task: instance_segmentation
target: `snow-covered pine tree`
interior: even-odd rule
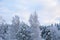
[[[41,37],[45,39],[46,40],[51,40],[51,34],[50,30],[45,27],[42,31],[41,33]]]
[[[17,33],[16,36],[17,40],[32,40],[31,37],[31,32],[29,26],[23,22],[20,24],[20,29]]]
[[[58,36],[59,32],[56,26],[57,25],[48,25],[50,26],[45,26],[47,27],[43,29],[41,33],[41,37],[45,39],[46,40],[59,40],[59,34]]]
[[[16,40],[16,33],[17,33],[20,26],[20,21],[18,16],[14,16],[16,17],[13,17],[12,23],[8,28],[9,39],[7,40]]]
[[[30,25],[32,29],[33,34],[32,38],[33,36],[33,40],[42,40],[40,39],[40,35],[39,32],[40,34],[39,24],[38,17],[36,11],[32,14],[31,15],[29,20],[30,24]]]
[[[6,40],[6,38],[8,26],[5,22],[5,21],[1,16],[0,18],[0,40]]]

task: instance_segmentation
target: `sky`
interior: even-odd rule
[[[29,23],[29,18],[31,13],[32,15],[36,10],[36,12],[38,15],[38,19],[40,23],[41,24],[45,25],[49,24],[58,23],[60,22],[60,0],[0,0],[0,16],[4,17],[2,18],[5,19],[7,23],[11,23],[12,18],[14,15],[18,15],[20,18],[20,20],[24,21],[26,24]]]

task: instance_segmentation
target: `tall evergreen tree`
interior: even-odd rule
[[[13,17],[12,24],[9,26],[8,31],[9,36],[9,40],[16,40],[16,33],[18,32],[20,24],[20,21],[18,16],[14,16],[16,17]]]
[[[5,22],[5,21],[1,16],[0,21],[0,40],[6,40],[6,38],[8,26]]]
[[[35,11],[33,15],[32,13],[29,20],[30,24],[30,25],[32,29],[33,35],[33,40],[40,40],[39,35],[40,29],[39,28],[39,24],[38,17],[36,11]]]
[[[31,32],[28,25],[26,25],[23,21],[20,26],[20,30],[17,32],[16,36],[17,40],[32,40],[31,37]]]

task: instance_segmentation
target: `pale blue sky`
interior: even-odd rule
[[[59,0],[0,0],[0,16],[4,16],[3,17],[9,24],[11,22],[12,18],[14,15],[18,15],[20,18],[22,20],[26,23],[28,23],[28,21],[30,14],[34,13],[35,9],[37,13],[39,18],[40,24],[45,24],[58,23],[58,22],[60,18],[60,10],[59,12],[60,8],[60,5]]]

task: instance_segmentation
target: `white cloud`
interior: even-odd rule
[[[28,22],[29,17],[31,13],[35,13],[31,11],[35,11],[35,10],[29,9],[33,7],[33,8],[37,8],[38,6],[37,5],[42,5],[43,6],[43,9],[37,11],[39,18],[40,23],[42,23],[42,24],[51,24],[52,23],[58,22],[55,20],[57,17],[60,17],[60,5],[59,5],[58,0],[14,0],[12,1],[12,0],[10,0],[10,2],[6,0],[6,1],[3,2],[1,3],[0,4],[3,8],[0,7],[0,9],[2,12],[4,12],[4,13],[10,13],[11,15],[17,15],[20,16],[22,20],[25,20],[25,22]],[[11,1],[13,4],[11,4],[9,7],[8,5],[10,4]],[[14,11],[12,10],[14,8],[15,9]],[[4,6],[7,5],[8,7]],[[35,7],[35,4],[37,7]],[[7,16],[8,14],[6,14]],[[8,2],[9,2],[9,3]],[[2,4],[2,5],[1,4]],[[5,7],[5,8],[4,8]],[[11,10],[10,10],[11,9]]]

